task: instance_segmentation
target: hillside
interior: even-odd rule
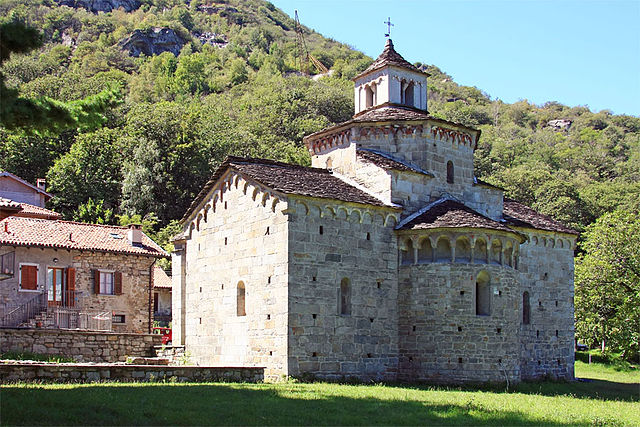
[[[100,124],[44,137],[22,130],[0,129],[0,167],[32,181],[46,175],[50,191],[56,194],[51,206],[69,218],[92,221],[116,221],[115,214],[147,217],[156,230],[179,218],[218,164],[229,154],[272,158],[307,165],[310,160],[302,144],[302,136],[350,118],[353,108],[351,78],[368,66],[372,58],[305,28],[306,46],[333,74],[315,80],[301,74],[293,20],[271,4],[260,0],[186,1],[172,0],[1,0],[0,16],[19,18],[43,32],[44,46],[24,55],[12,55],[1,67],[7,85],[27,98],[49,97],[61,101],[79,100],[108,88],[121,87],[119,105],[109,109]],[[640,195],[640,118],[550,103],[538,107],[525,101],[507,105],[474,88],[459,85],[434,65],[419,64],[431,74],[429,88],[429,111],[436,116],[482,129],[481,143],[476,153],[476,176],[504,188],[509,195],[580,230],[606,212],[619,207],[629,210],[637,206]],[[395,40],[401,53],[403,41]]]

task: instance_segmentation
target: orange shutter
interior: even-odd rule
[[[99,270],[95,269],[93,270],[94,282],[94,293],[96,294],[100,294],[100,274]]]
[[[75,305],[75,280],[76,272],[75,268],[67,268],[67,291],[66,298],[67,306],[71,306],[71,307]]]
[[[23,265],[21,268],[21,288],[27,290],[37,290],[37,273],[38,269],[37,266],[32,266]]]
[[[114,275],[114,292],[117,296],[118,295],[122,294],[122,273],[120,272],[115,272]]]

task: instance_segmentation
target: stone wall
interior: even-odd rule
[[[121,364],[115,365],[96,364],[88,365],[69,364],[16,363],[0,363],[0,383],[23,382],[90,382],[109,381],[132,382],[151,382],[155,381],[184,382],[259,382],[264,380],[264,368],[256,367],[214,367],[170,366],[128,365]]]
[[[237,175],[230,175],[222,179],[223,188],[213,189],[201,210],[196,213],[180,262],[186,262],[184,273],[184,303],[189,308],[184,312],[185,344],[195,362],[200,365],[230,364],[248,366],[265,366],[268,378],[287,374],[287,233],[286,200],[278,199]],[[245,315],[237,315],[239,283],[245,285]],[[178,320],[175,316],[180,293],[174,290],[174,326]]]
[[[308,374],[323,378],[358,377],[362,379],[395,380],[398,360],[397,311],[397,241],[393,230],[397,211],[342,203],[335,201],[322,201],[291,197],[289,212],[289,374],[294,376]],[[349,314],[340,314],[340,293],[341,283],[344,278],[349,279],[350,289]]]
[[[125,361],[128,356],[137,356],[141,357],[154,356],[153,347],[161,344],[161,335],[148,334],[116,333],[90,331],[83,331],[71,330],[0,328],[0,353],[11,352],[27,352],[39,354],[70,357],[77,361],[88,362],[112,362]]]
[[[3,281],[0,290],[0,314],[27,301],[39,293],[45,292],[47,288],[47,269],[51,267],[67,269],[71,267],[76,269],[75,284],[75,308],[96,312],[106,312],[118,315],[124,315],[124,324],[112,323],[113,331],[120,332],[145,333],[150,331],[151,310],[150,301],[150,268],[156,259],[147,257],[110,253],[60,250],[45,248],[13,247],[0,247],[0,253],[15,251],[15,272],[14,277]],[[93,286],[93,269],[99,269],[122,272],[122,295],[95,294]],[[38,291],[22,290],[19,283],[19,269],[21,263],[34,264],[38,266],[37,280]]]
[[[518,304],[522,379],[554,378],[570,379],[574,377],[574,257],[575,236],[528,229],[519,229],[528,235],[528,242],[521,245],[519,266],[521,287]],[[523,324],[523,292],[529,293],[530,324]]]
[[[519,297],[519,288],[516,271],[509,267],[452,263],[427,263],[400,267],[399,290],[400,379],[406,381],[423,381],[448,383],[476,381],[518,381],[520,377],[518,343],[518,320],[515,308]],[[481,271],[487,272],[490,278],[490,315],[476,315],[476,279]]]
[[[355,139],[358,147],[379,150],[410,162],[435,175],[432,189],[427,193],[434,197],[440,192],[444,192],[461,197],[473,183],[473,142],[455,142],[445,136],[434,136],[429,129],[444,126],[443,123],[426,121],[421,124],[422,130],[405,134],[394,127],[395,133],[389,132],[384,125],[372,124],[370,129],[363,134],[363,123],[357,131],[361,134]],[[447,161],[452,161],[454,168],[454,184],[447,183]],[[452,127],[451,130],[467,133],[472,132],[465,129],[456,129]],[[376,128],[385,132],[375,132]],[[473,139],[476,136],[470,133]]]

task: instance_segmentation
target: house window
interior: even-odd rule
[[[341,315],[351,315],[351,289],[350,280],[347,278],[342,278],[339,291],[339,307]]]
[[[10,252],[4,254],[0,256],[0,275],[13,276],[14,274],[15,252]]]
[[[489,274],[485,271],[481,271],[478,275],[476,282],[476,315],[482,316],[486,316],[490,315],[490,302],[491,298],[490,291],[490,278]]]
[[[159,297],[158,293],[154,293],[153,308],[154,313],[158,313],[159,303]]]
[[[94,294],[113,295],[118,295],[122,294],[122,273],[106,270],[93,270],[94,286]]]
[[[452,162],[453,161],[448,161],[447,164],[447,179],[446,177],[447,183],[454,183],[454,166]]]
[[[100,271],[100,294],[106,294],[111,295],[115,294],[114,285],[114,272],[106,272]]]
[[[241,280],[237,286],[237,316],[246,316],[246,292],[245,285]]]
[[[38,266],[34,264],[20,264],[20,286],[21,290],[37,290],[38,272]]]
[[[49,304],[58,305],[62,304],[63,298],[64,274],[64,270],[61,268],[49,267],[47,270],[47,283],[48,297]]]
[[[530,324],[530,307],[529,294],[526,290],[523,294],[523,314],[522,323],[525,324]]]
[[[113,314],[112,317],[112,323],[124,324],[125,322],[125,315],[119,314]]]

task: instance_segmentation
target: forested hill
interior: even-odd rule
[[[367,67],[372,59],[355,50],[304,28],[307,51],[331,70],[331,75],[313,79],[301,73],[294,20],[269,3],[259,0],[139,0],[0,0],[0,14],[5,20],[19,19],[42,32],[44,45],[23,55],[13,53],[1,66],[6,85],[28,100],[46,97],[65,102],[84,99],[107,89],[121,88],[116,101],[93,124],[62,132],[36,133],[27,127],[0,128],[0,167],[32,181],[46,175],[49,190],[56,195],[51,207],[71,219],[112,223],[138,214],[157,230],[180,217],[217,165],[228,155],[265,157],[308,165],[310,159],[302,144],[302,136],[350,118],[353,111],[352,78]],[[482,139],[476,154],[476,176],[506,189],[509,195],[580,230],[604,213],[621,207],[631,212],[640,197],[640,118],[553,103],[537,106],[524,101],[513,104],[501,103],[474,87],[460,86],[434,65],[418,64],[429,72],[429,110],[433,115],[482,129]],[[395,40],[398,51],[402,53],[402,40]]]

